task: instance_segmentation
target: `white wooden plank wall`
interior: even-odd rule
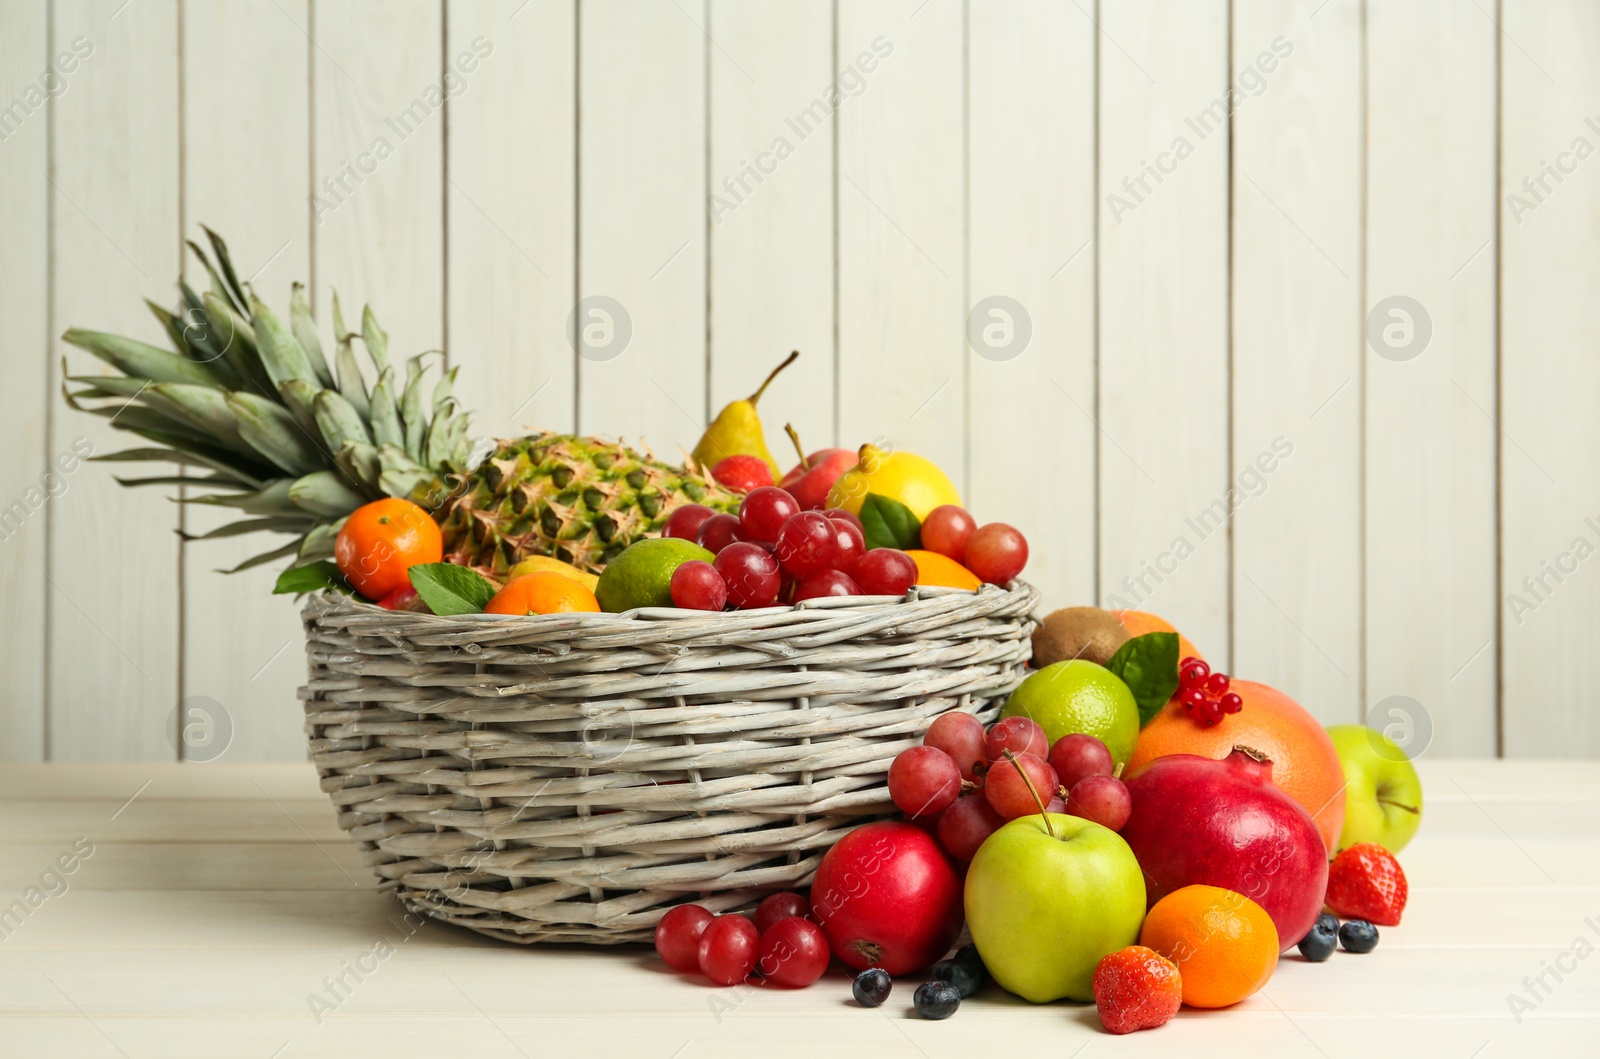
[[[220,520],[114,484],[108,465],[76,465],[72,444],[112,452],[128,440],[60,404],[60,356],[83,374],[98,366],[54,337],[73,324],[163,340],[140,298],[171,304],[185,239],[207,223],[230,239],[238,269],[277,306],[304,279],[330,345],[329,291],[336,284],[350,324],[370,301],[400,355],[446,348],[480,432],[500,436],[541,428],[625,435],[675,458],[723,403],[749,393],[790,348],[803,356],[762,401],[771,449],[789,466],[788,421],[810,449],[882,438],[943,464],[979,516],[1023,526],[1048,603],[1128,606],[1166,616],[1222,667],[1287,688],[1327,723],[1372,717],[1442,755],[1597,756],[1600,730],[1600,359],[1595,356],[1600,144],[1600,12],[1580,0],[1203,0],[1179,5],[1150,0],[401,0],[20,0],[0,8],[0,444],[0,759],[172,759],[179,701],[228,730],[228,761],[299,757],[301,645],[293,604],[266,595],[272,572],[213,575],[258,549],[256,540],[180,543]]]

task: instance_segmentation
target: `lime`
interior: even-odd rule
[[[670,584],[673,573],[681,563],[693,560],[712,562],[716,556],[693,542],[677,538],[648,538],[632,544],[605,566],[594,592],[603,611],[615,613],[642,607],[673,607]]]
[[[1132,693],[1123,681],[1101,665],[1082,659],[1072,659],[1054,663],[1032,674],[1011,695],[1002,711],[1002,717],[1027,716],[1040,725],[1052,745],[1064,735],[1078,733],[1094,736],[1104,743],[1117,764],[1124,765],[1132,755],[1140,730],[1138,709]]]

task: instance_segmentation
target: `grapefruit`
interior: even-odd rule
[[[1272,762],[1272,781],[1310,813],[1330,854],[1335,848],[1343,827],[1345,807],[1343,766],[1332,741],[1320,723],[1288,695],[1261,683],[1235,679],[1229,689],[1241,696],[1244,708],[1213,727],[1201,727],[1175,698],[1141,731],[1126,771],[1130,776],[1152,760],[1172,754],[1192,754],[1219,760],[1228,756],[1236,745],[1252,748]]]

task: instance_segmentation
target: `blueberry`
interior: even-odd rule
[[[975,945],[970,944],[957,950],[951,959],[968,967],[976,976],[980,983],[987,981],[990,975]]]
[[[854,980],[852,993],[859,1004],[865,1007],[877,1007],[887,999],[892,987],[892,981],[887,972],[880,968],[869,968],[859,973]]]
[[[1379,934],[1376,928],[1370,922],[1363,920],[1351,920],[1338,927],[1338,939],[1343,948],[1350,952],[1360,954],[1371,952],[1378,944]]]
[[[924,983],[918,987],[914,994],[913,1003],[918,1014],[927,1019],[938,1020],[947,1018],[954,1014],[960,1004],[961,996],[956,987],[948,982],[936,979]]]
[[[1335,930],[1326,928],[1321,918],[1298,944],[1299,952],[1310,962],[1323,962],[1330,957],[1336,947],[1337,939]]]
[[[1330,913],[1319,913],[1315,928],[1326,932],[1331,935],[1336,934],[1339,926],[1339,921],[1338,917]]]
[[[931,979],[946,982],[954,986],[961,998],[969,997],[979,989],[983,983],[983,978],[974,972],[970,964],[954,958],[947,958],[934,966],[931,973]]]

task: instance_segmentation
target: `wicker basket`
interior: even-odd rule
[[[674,610],[516,618],[395,613],[339,596],[313,596],[304,608],[310,671],[304,697],[312,758],[339,816],[381,881],[414,911],[509,941],[613,943],[649,940],[656,920],[673,904],[694,899],[717,911],[747,908],[768,891],[807,884],[822,853],[851,828],[893,812],[884,782],[889,763],[941,713],[960,708],[988,721],[1023,676],[1038,595],[1030,585],[1015,581],[1007,589],[913,589],[905,600],[824,598],[792,608],[713,614]]]

